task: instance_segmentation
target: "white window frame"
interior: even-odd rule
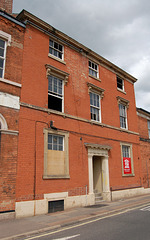
[[[89,67],[89,75],[95,78],[99,78],[99,65],[96,63],[90,60],[88,61]]]
[[[117,89],[123,91],[124,93],[124,80],[119,76],[115,76],[117,77]],[[119,83],[118,82],[120,79],[122,82],[122,84]],[[121,86],[120,88],[118,85],[120,84]]]
[[[90,106],[91,120],[94,121],[101,122],[101,101],[100,100],[101,98],[99,94],[92,92],[90,92]],[[96,106],[96,104],[91,104],[91,96],[93,96],[97,98],[98,98],[98,102],[99,106]],[[92,115],[95,114],[91,111],[93,110],[95,113],[96,119],[94,119],[94,116],[92,119]]]
[[[124,129],[128,129],[127,124],[127,112],[126,105],[125,105],[121,103],[119,105],[119,109],[120,123],[120,127]],[[121,110],[122,107],[122,112]],[[125,121],[122,121],[123,120]]]
[[[148,135],[150,139],[150,120],[147,121],[148,125]]]
[[[49,39],[49,54],[57,59],[61,60],[62,62],[64,59],[64,46],[58,42],[52,39]],[[54,44],[59,44],[57,45],[62,47],[62,51],[56,48],[55,48]],[[59,53],[63,54],[62,55],[62,59],[60,56],[59,58]],[[53,47],[51,44],[50,46],[50,41],[53,42]],[[52,52],[50,52],[50,49],[52,49]],[[56,52],[56,54],[53,53]]]
[[[129,106],[129,101],[125,99],[120,97],[121,96],[117,96],[118,105],[119,109],[119,116],[120,124],[120,128],[127,130],[128,129],[127,114],[127,110]],[[125,115],[124,116],[122,115],[120,110],[120,106],[123,106],[125,109]],[[121,126],[121,118],[125,118],[125,126]]]
[[[4,79],[5,70],[6,58],[6,54],[7,46],[10,46],[11,44],[11,35],[0,30],[0,39],[4,41],[5,43],[4,52],[4,56],[2,57],[0,56],[1,59],[3,59],[3,64],[2,73],[2,77],[0,77],[2,79]]]
[[[49,76],[52,76],[57,78],[62,81],[62,97],[61,95],[62,99],[62,111],[57,111],[59,112],[64,112],[64,86],[67,85],[69,76],[69,74],[59,69],[55,68],[55,67],[48,64],[45,65],[47,71],[46,76],[47,74],[47,78],[49,78]],[[49,110],[52,110],[53,112],[53,109],[51,109],[49,108]],[[58,110],[54,110],[55,111],[56,111]]]
[[[124,143],[120,143],[121,148],[121,152],[122,166],[122,176],[128,177],[129,176],[134,176],[135,175],[134,172],[133,155],[132,148],[132,144]],[[123,147],[127,147],[129,150],[129,156],[128,157],[131,158],[131,173],[129,174],[124,174],[123,158],[124,157],[123,154]],[[124,156],[126,157],[128,156]]]
[[[61,111],[59,112],[64,112],[64,84],[63,80],[53,75],[49,75],[51,76],[48,76],[48,80],[49,82],[51,78],[52,80],[52,88],[54,88],[54,81],[56,82],[57,80],[57,89],[58,91],[58,85],[61,80],[62,88],[62,92],[63,93],[59,94],[57,90],[57,93],[53,90],[51,92],[48,88],[48,95],[53,97],[57,99],[61,99]],[[54,110],[56,109],[48,108]],[[58,111],[60,110],[55,110]]]
[[[92,121],[101,122],[101,100],[103,99],[104,95],[104,89],[101,88],[91,83],[87,82],[89,96],[90,94],[91,93],[99,96],[99,107],[92,105],[91,104],[91,98],[90,101],[90,115],[91,117],[91,107],[94,108],[98,109],[99,115],[99,121],[95,120],[90,117],[91,120]]]

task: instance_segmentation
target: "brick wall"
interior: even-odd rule
[[[99,65],[99,69],[101,82],[89,77],[88,70],[88,58],[83,54],[77,52],[65,45],[65,65],[49,57],[48,58],[49,37],[31,26],[27,26],[25,35],[24,50],[24,61],[22,80],[23,83],[21,95],[21,102],[31,104],[37,107],[44,108],[39,111],[21,106],[19,124],[19,141],[18,162],[17,189],[16,200],[18,201],[34,199],[34,187],[37,199],[42,198],[44,193],[65,192],[70,189],[81,188],[89,185],[88,172],[88,153],[84,143],[90,143],[110,145],[112,148],[109,153],[109,162],[110,184],[114,189],[119,188],[137,187],[141,186],[141,176],[139,144],[139,139],[138,135],[117,130],[115,128],[116,127],[120,129],[119,110],[117,99],[117,95],[128,100],[129,100],[129,107],[127,111],[128,121],[128,129],[134,132],[138,132],[136,111],[135,104],[134,88],[132,82],[125,81],[126,94],[117,90],[116,79],[116,74],[103,66]],[[54,120],[54,125],[59,129],[65,130],[69,132],[69,169],[70,179],[43,179],[44,159],[44,142],[43,129],[47,127],[47,123],[51,120]],[[57,68],[70,74],[68,80],[68,82],[64,88],[64,112],[72,116],[82,118],[86,120],[85,122],[56,114],[46,112],[43,110],[48,108],[48,80],[46,76],[46,71],[45,64],[49,64]],[[90,100],[88,92],[87,81],[105,90],[104,97],[101,101],[102,123],[106,124],[114,127],[114,129],[108,127],[92,124],[90,120]],[[133,152],[134,170],[135,176],[125,177],[122,176],[122,167],[120,142],[132,143]],[[36,121],[46,122],[44,123],[38,123],[36,127]]]
[[[11,42],[10,46],[7,46],[6,55],[6,59],[4,79],[1,79],[0,84],[0,92],[3,94],[9,94],[9,101],[1,102],[0,105],[0,116],[1,128],[0,133],[1,137],[0,142],[0,212],[15,210],[16,186],[17,163],[18,149],[18,141],[19,119],[19,110],[12,108],[11,103],[9,107],[7,105],[10,101],[11,97],[15,96],[20,97],[21,87],[22,64],[23,44],[24,29],[20,26],[11,21],[4,17],[0,16],[0,29],[5,33],[11,35]],[[0,1],[0,8],[2,4],[9,4],[8,9],[13,1]],[[2,122],[4,118],[7,124],[7,128],[3,129],[3,125]]]
[[[0,9],[3,9],[1,10],[8,12],[6,13],[12,14],[13,0],[1,0],[0,3]]]
[[[147,122],[148,116],[145,116],[144,110],[143,112],[139,112],[143,114],[138,115],[138,126],[140,137],[140,149],[142,165],[142,183],[144,187],[150,187],[150,141],[148,133],[148,124]],[[150,118],[150,113],[149,115],[149,120]]]

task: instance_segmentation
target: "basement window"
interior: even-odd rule
[[[48,213],[51,213],[59,211],[64,211],[64,200],[57,200],[55,201],[48,201]]]

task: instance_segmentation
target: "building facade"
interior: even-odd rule
[[[95,195],[102,196],[104,200],[113,200],[131,196],[143,193],[144,189],[141,182],[141,166],[138,129],[134,90],[134,85],[136,79],[104,58],[99,55],[30,13],[24,10],[17,16],[18,20],[26,23],[26,28],[24,38],[23,69],[22,74],[22,83],[20,105],[19,130],[18,165],[16,193],[16,211],[17,217],[45,213],[77,206],[92,205],[96,200]]]
[[[23,47],[24,31],[25,25],[21,23],[10,15],[5,12],[0,10],[0,212],[15,212],[16,186],[17,161],[18,141],[18,137],[19,125],[18,127],[19,118],[21,83],[22,62],[23,52]]]
[[[142,170],[142,184],[145,188],[149,188],[150,186],[150,112],[147,111],[143,109],[139,108],[137,108],[138,121],[138,125],[140,137],[140,150],[141,154]]]
[[[148,180],[143,180],[146,173],[143,166],[148,165],[148,159],[144,164],[140,146],[142,135],[139,136],[139,123],[135,104],[134,85],[137,79],[91,50],[27,11],[24,10],[15,18],[3,11],[0,11],[1,22],[0,41],[0,83],[1,87],[0,94],[0,154],[1,160],[0,164],[1,184],[0,190],[1,198],[0,202],[1,212],[15,211],[16,217],[32,216],[79,206],[93,205],[102,198],[107,201],[120,199],[141,194],[148,193]]]

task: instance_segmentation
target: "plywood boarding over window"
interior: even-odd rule
[[[63,151],[48,150],[47,159],[47,175],[65,175],[65,152]]]

